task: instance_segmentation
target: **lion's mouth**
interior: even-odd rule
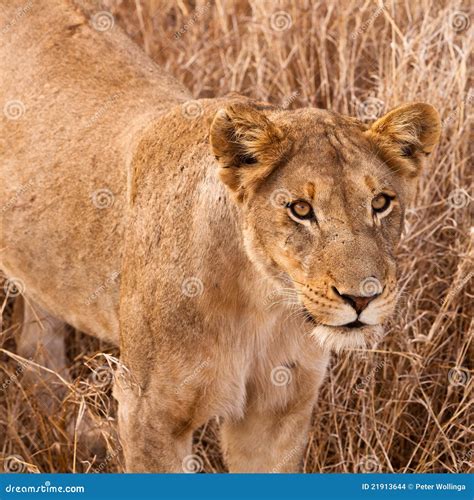
[[[311,313],[305,308],[304,313],[306,321],[313,326],[323,326],[340,330],[344,331],[345,329],[349,330],[360,329],[371,325],[369,325],[358,320],[340,326],[326,325],[317,321]]]
[[[367,326],[367,324],[362,322],[358,320],[352,322],[341,326],[341,328],[346,328],[350,329],[361,328],[365,326]]]

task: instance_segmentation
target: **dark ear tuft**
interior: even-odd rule
[[[365,132],[375,145],[388,164],[393,165],[396,170],[411,177],[416,177],[420,173],[423,157],[430,153],[439,140],[441,129],[441,124],[439,114],[433,106],[423,103],[415,103],[398,107],[379,119]]]
[[[235,103],[217,112],[211,125],[210,136],[211,149],[219,164],[221,179],[236,195],[240,201],[268,175],[285,153],[288,143],[282,130],[269,120],[265,114],[246,103]]]
[[[239,158],[240,163],[244,165],[251,165],[257,163],[257,161],[258,161],[256,157],[251,155],[246,155],[244,156]]]

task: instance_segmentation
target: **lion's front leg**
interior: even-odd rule
[[[271,472],[280,473],[297,472],[301,469],[304,450],[307,442],[312,412],[316,400],[317,390],[322,379],[320,374],[291,365],[275,367],[268,371],[268,377],[261,379],[249,389],[248,404],[243,419],[226,421],[222,428],[222,437],[227,462],[230,472]]]
[[[192,432],[209,418],[205,395],[209,393],[207,386],[213,378],[209,371],[211,366],[206,355],[195,348],[197,344],[189,341],[189,346],[184,339],[176,343],[176,334],[158,326],[150,331],[146,322],[140,320],[122,341],[121,350],[121,366],[115,375],[114,396],[118,402],[118,428],[127,472],[152,472],[156,473],[173,472],[185,472],[193,468],[192,445]],[[188,462],[191,457],[191,467]]]
[[[225,422],[222,429],[222,434],[227,464],[230,472],[252,472],[259,473],[278,472],[283,473],[300,472],[303,453],[306,444],[311,416],[312,405],[303,410],[299,410],[298,415],[285,415],[251,409],[242,420]]]
[[[155,389],[143,391],[120,378],[115,382],[114,395],[118,401],[118,422],[120,438],[125,462],[125,472],[151,472],[158,473],[173,472],[180,473],[186,465],[185,458],[191,454],[192,444],[192,428],[182,424],[187,419],[184,410],[181,415],[177,414],[173,404],[167,404],[160,399]]]

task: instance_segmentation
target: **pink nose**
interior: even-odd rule
[[[345,294],[339,292],[336,287],[333,287],[333,291],[338,295],[357,312],[358,315],[368,306],[371,301],[380,296],[380,293],[375,294],[370,296],[360,296]]]
[[[378,294],[368,297],[341,294],[341,296],[345,302],[352,306],[356,311],[358,315],[367,307],[370,302],[380,295]]]

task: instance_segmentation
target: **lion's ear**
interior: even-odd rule
[[[425,103],[414,103],[398,107],[376,121],[366,132],[376,145],[378,151],[384,158],[388,164],[392,164],[398,172],[409,177],[416,177],[420,173],[424,157],[430,153],[440,139],[441,125],[439,114],[433,106]]]
[[[219,165],[219,174],[221,179],[230,189],[239,201],[243,200],[261,181],[265,179],[285,154],[287,143],[284,132],[268,119],[263,113],[248,105],[239,103],[227,106],[217,112],[211,125],[210,136],[211,149]]]

